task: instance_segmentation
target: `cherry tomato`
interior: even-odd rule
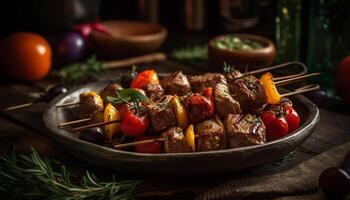
[[[213,115],[214,111],[214,103],[212,102],[207,98],[201,95],[197,94],[194,95],[184,100],[184,102],[186,109],[188,117],[190,123],[198,123],[204,120],[208,119]]]
[[[203,95],[204,96],[208,98],[208,100],[209,98],[211,102],[215,102],[213,88],[211,87],[207,87],[209,88],[205,88],[202,93]]]
[[[300,119],[299,115],[294,108],[290,107],[289,106],[286,110],[286,114],[285,118],[288,124],[289,132],[291,132],[297,129],[298,127],[299,129],[300,123]]]
[[[15,33],[5,39],[1,45],[0,60],[4,72],[9,76],[15,79],[20,80],[29,81],[33,81],[41,79],[46,76],[49,72],[51,67],[52,57],[52,51],[50,46],[47,40],[38,34],[25,32],[18,32],[20,33]]]
[[[128,108],[126,107],[122,107],[121,110],[121,121],[120,125],[121,131],[125,134],[129,136],[138,136],[143,134],[147,129],[149,125],[148,119],[146,115],[145,114],[140,116],[135,114],[135,113]]]
[[[271,111],[264,111],[261,116],[261,118],[263,121],[266,127],[266,135],[267,141],[270,141],[278,139],[288,134],[289,129],[288,127],[288,123],[284,117],[280,117],[276,116],[276,114]]]
[[[162,142],[159,141],[155,141],[155,142],[143,144],[139,144],[135,146],[135,151],[139,153],[153,153],[153,154],[157,153],[161,153],[162,147]],[[139,136],[141,137],[137,137],[135,141],[140,141],[152,139],[154,139],[157,137],[147,136]]]
[[[137,75],[135,79],[131,82],[131,87],[133,88],[137,88],[142,89],[147,85],[152,83],[156,84],[160,82],[159,81],[157,74],[154,70],[145,70]]]
[[[350,104],[350,78],[349,80],[350,74],[350,55],[346,57],[338,64],[338,65],[336,69],[336,75],[335,80],[336,86],[339,92],[343,98],[345,102],[345,103]]]

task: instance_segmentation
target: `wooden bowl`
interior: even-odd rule
[[[75,88],[59,96],[50,102],[43,116],[45,124],[51,132],[50,136],[64,148],[67,152],[84,161],[105,167],[152,174],[167,174],[171,175],[180,174],[203,174],[232,171],[263,164],[271,162],[282,157],[293,151],[303,142],[308,138],[316,127],[319,120],[319,110],[315,105],[302,95],[298,95],[291,97],[294,106],[301,117],[301,124],[298,129],[279,139],[259,145],[205,152],[181,153],[159,154],[153,154],[139,153],[119,150],[86,142],[78,139],[78,134],[74,132],[70,132],[64,129],[59,129],[57,124],[74,119],[70,108],[56,108],[56,105],[68,102],[77,102],[81,93],[88,91],[99,91],[109,83],[108,81],[103,81]]]
[[[120,58],[134,56],[144,54],[154,51],[160,47],[166,38],[167,34],[167,30],[163,27],[159,25],[138,21],[115,20],[111,21],[106,21],[101,24],[107,27],[110,32],[110,35],[95,31],[92,31],[91,36],[93,42],[95,46],[95,50],[98,56],[105,58],[111,59],[116,58]]]
[[[214,43],[217,40],[230,35],[224,35],[218,36],[210,40],[208,45],[209,47],[208,51],[210,63],[214,66],[222,69],[223,64],[226,62],[227,64],[234,65],[238,69],[244,71],[246,67],[250,70],[261,68],[272,65],[276,55],[276,49],[272,41],[267,38],[256,35],[244,34],[232,34],[232,35],[243,39],[247,39],[255,41],[265,46],[262,48],[246,51],[235,50],[221,49],[215,46]]]

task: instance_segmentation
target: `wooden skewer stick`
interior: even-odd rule
[[[164,142],[165,140],[165,138],[154,138],[156,139],[151,139],[139,141],[127,143],[120,144],[114,145],[113,144],[114,148],[119,149],[128,147],[137,145],[142,144],[146,144],[156,142]]]
[[[63,107],[71,106],[76,105],[80,104],[78,103],[80,102],[67,102],[69,103],[65,103],[58,105],[56,105],[56,108]]]
[[[72,131],[79,131],[90,128],[101,126],[109,125],[110,124],[117,123],[121,120],[113,120],[111,121],[105,122],[101,122],[87,125],[79,127],[77,127],[70,130]]]
[[[320,86],[317,84],[311,84],[313,85],[308,85],[301,88],[299,88],[292,92],[286,93],[281,95],[282,98],[285,97],[294,95],[303,93],[313,91],[320,89]]]
[[[291,78],[278,81],[275,82],[275,85],[279,85],[279,86],[288,84],[293,83],[297,81],[302,80],[309,77],[316,76],[320,75],[322,73],[310,73],[312,74],[308,74],[296,77]]]
[[[80,123],[85,122],[92,120],[92,118],[86,118],[82,119],[71,121],[66,122],[59,124],[58,125],[59,128],[69,125]]]
[[[277,69],[290,66],[297,65],[302,67],[303,69],[303,71],[297,74],[290,75],[281,77],[276,77],[275,80],[281,80],[283,79],[295,77],[306,74],[307,73],[307,69],[306,65],[300,62],[295,61],[293,62],[289,62],[273,66],[264,68],[262,69],[252,71],[244,73],[242,77],[245,76],[261,73]]]
[[[3,110],[8,111],[22,108],[27,107],[28,107],[34,104],[36,102],[29,102],[31,103],[27,103],[19,105],[8,107]]]
[[[113,145],[115,147],[113,148],[119,149],[133,146],[141,144],[146,144],[156,142],[164,142],[165,140],[165,138],[156,138],[154,139],[150,139],[139,141],[126,143]],[[195,138],[197,138],[200,136],[196,135],[195,134]]]

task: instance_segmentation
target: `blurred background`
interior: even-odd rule
[[[196,65],[208,65],[206,57],[202,56],[200,47],[205,46],[210,39],[217,35],[232,33],[248,33],[266,37],[273,41],[277,49],[277,53],[273,64],[278,64],[290,61],[301,61],[308,65],[309,71],[321,72],[323,74],[315,80],[322,85],[322,90],[316,93],[314,99],[321,107],[330,107],[340,112],[347,113],[342,107],[350,103],[347,93],[344,89],[350,86],[350,60],[342,62],[345,67],[341,67],[341,72],[336,74],[337,67],[342,60],[350,54],[350,14],[347,10],[350,6],[350,1],[342,0],[221,0],[214,1],[204,0],[180,0],[176,1],[156,0],[132,0],[124,1],[102,0],[41,0],[27,1],[14,0],[6,2],[6,6],[1,6],[0,11],[2,28],[0,32],[0,38],[3,40],[12,34],[19,31],[34,32],[39,34],[46,38],[53,50],[53,68],[74,62],[82,62],[95,53],[93,49],[74,59],[64,59],[60,54],[59,49],[61,38],[75,26],[73,25],[95,22],[103,22],[109,20],[137,20],[163,25],[167,30],[167,39],[157,51],[165,52],[170,58],[184,63]],[[185,48],[191,53],[199,53],[199,59],[187,60],[180,56],[171,56],[173,52]],[[338,74],[348,74],[349,78],[342,78],[341,84],[347,86],[341,87],[341,94],[336,84]],[[199,49],[190,49],[198,45]]]

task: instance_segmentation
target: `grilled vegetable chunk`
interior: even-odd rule
[[[161,82],[162,85],[167,94],[171,95],[175,95],[181,96],[185,95],[191,91],[191,87],[189,82],[186,76],[180,71],[176,72],[171,74],[163,80]]]
[[[180,153],[191,152],[192,150],[190,146],[187,142],[182,130],[180,127],[173,127],[169,129],[161,134],[162,135],[160,136],[165,138],[164,145],[164,152],[169,153]]]
[[[259,79],[258,79],[253,76],[245,76],[247,77],[240,78],[232,82],[229,82],[228,85],[231,92],[236,98],[239,102],[243,112],[248,113],[252,111],[253,109],[258,108],[263,105],[266,101],[266,97],[262,86]]]
[[[216,84],[220,82],[225,83],[226,83],[226,79],[225,78],[222,74],[216,73],[205,73],[207,74],[191,76],[189,77],[189,81],[192,87],[192,90],[195,92],[202,92],[205,88],[210,87],[214,88]]]
[[[119,90],[123,89],[119,84],[115,83],[112,83],[108,85],[102,90],[101,89],[100,95],[106,105],[107,104],[110,102],[107,100],[108,95],[109,96],[115,97],[116,95],[116,91]]]
[[[261,119],[253,115],[249,114],[230,114],[225,118],[224,125],[226,128],[226,132],[229,148],[234,148],[262,144],[266,142],[266,129]]]
[[[157,103],[153,103],[146,106],[149,113],[150,118],[153,129],[156,132],[164,131],[165,130],[176,125],[176,117],[171,106],[170,107],[170,102],[172,98],[172,96],[165,96]]]
[[[214,113],[214,103],[210,101],[210,99],[199,94],[194,94],[194,95],[187,97],[183,100],[186,110],[189,122],[192,123],[198,123],[211,118]]]
[[[215,92],[214,90],[215,96],[215,105],[216,111],[220,116],[220,117],[224,118],[229,114],[238,114],[242,112],[241,109],[240,105],[230,94],[230,92],[226,84],[222,83],[218,83],[215,87]]]
[[[225,142],[226,141],[224,137],[226,137],[224,128],[218,124],[213,120],[207,120],[203,122],[196,125],[195,126],[195,132],[199,135],[198,144],[198,151],[210,151],[214,150],[223,149],[227,146]]]
[[[96,113],[101,112],[104,110],[104,106],[102,98],[95,92],[85,92],[79,95],[79,105],[76,110],[77,115],[81,118],[93,117]]]
[[[157,83],[153,83],[146,85],[144,89],[146,93],[148,98],[154,101],[159,100],[163,95],[164,97],[164,91],[161,85]]]

